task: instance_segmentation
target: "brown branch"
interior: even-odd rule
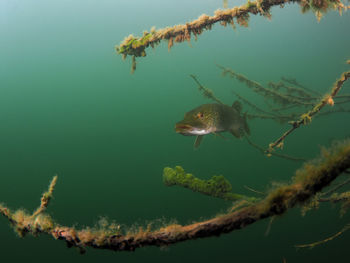
[[[206,30],[211,30],[213,25],[219,23],[224,26],[230,23],[234,29],[235,27],[234,19],[239,26],[247,27],[249,18],[251,14],[256,15],[261,15],[270,18],[270,9],[274,6],[279,6],[283,7],[285,4],[297,2],[301,6],[303,13],[311,9],[315,12],[317,19],[321,18],[322,14],[326,13],[330,9],[338,9],[340,13],[347,8],[342,4],[340,0],[320,0],[316,1],[310,0],[258,0],[254,1],[249,1],[241,6],[223,10],[216,10],[213,16],[209,16],[204,14],[197,19],[182,25],[178,25],[157,30],[153,27],[150,32],[144,31],[142,38],[131,35],[125,38],[119,46],[116,46],[117,53],[122,55],[124,59],[128,56],[132,56],[133,59],[137,57],[145,57],[146,53],[145,49],[151,46],[152,48],[159,44],[163,40],[168,40],[168,50],[172,47],[174,43],[180,43],[186,41],[190,42],[193,35],[196,40],[198,35],[202,34]],[[131,67],[133,67],[132,72],[136,69],[136,63],[134,59]]]
[[[328,104],[332,106],[334,105],[334,101],[333,99],[337,94],[340,90],[344,83],[349,77],[350,79],[350,71],[343,73],[333,86],[333,87],[330,93],[325,95],[318,104],[315,105],[311,110],[306,113],[302,114],[299,119],[299,120],[291,122],[292,128],[291,128],[275,141],[269,145],[269,147],[266,151],[268,154],[272,152],[274,148],[282,144],[285,138],[296,129],[303,125],[305,125],[311,122],[313,116],[319,112],[324,106]]]
[[[138,248],[146,246],[164,246],[188,240],[207,237],[216,236],[246,227],[260,220],[285,213],[290,208],[303,203],[327,186],[334,180],[344,171],[350,167],[350,140],[346,140],[333,147],[328,154],[312,162],[307,163],[299,170],[296,173],[291,184],[280,186],[270,192],[265,199],[255,204],[246,206],[230,213],[218,216],[208,220],[187,225],[172,224],[153,231],[148,226],[145,230],[141,228],[136,232],[122,233],[118,227],[112,229],[110,228],[76,230],[75,228],[63,226],[53,222],[52,218],[47,215],[39,215],[34,218],[28,215],[21,210],[11,213],[5,205],[0,206],[0,213],[8,218],[17,231],[24,234],[29,233],[34,234],[45,233],[50,235],[57,239],[66,241],[69,246],[88,247],[103,249],[108,249],[118,251],[132,251]]]

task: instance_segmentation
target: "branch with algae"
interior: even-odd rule
[[[340,143],[329,150],[329,154],[322,157],[312,162],[307,163],[300,169],[296,173],[290,185],[283,185],[276,188],[269,193],[266,198],[256,203],[235,210],[226,214],[217,216],[211,219],[187,225],[172,224],[155,230],[141,228],[136,232],[123,233],[118,227],[116,230],[102,229],[93,231],[89,229],[78,230],[72,227],[62,226],[54,222],[52,218],[48,215],[41,213],[34,218],[21,210],[13,212],[4,205],[0,205],[0,213],[7,218],[17,231],[23,235],[26,233],[37,235],[43,233],[53,236],[56,239],[66,241],[69,246],[75,246],[83,249],[88,247],[118,251],[133,251],[138,248],[146,246],[166,246],[183,241],[215,236],[243,228],[260,220],[285,213],[289,209],[308,200],[317,193],[327,186],[343,172],[350,168],[350,139]]]
[[[131,35],[125,38],[119,46],[116,46],[117,53],[122,55],[124,59],[128,56],[132,56],[132,72],[134,72],[136,68],[136,57],[142,57],[146,56],[146,50],[149,46],[154,47],[164,40],[168,40],[168,49],[170,50],[174,43],[178,43],[191,40],[192,34],[196,38],[206,30],[210,30],[214,24],[219,23],[224,26],[230,23],[234,29],[235,27],[234,18],[239,26],[247,27],[250,14],[257,15],[261,15],[270,18],[270,9],[274,6],[284,6],[284,4],[296,2],[302,7],[302,13],[312,9],[315,13],[317,18],[320,19],[324,13],[331,9],[338,9],[340,13],[348,8],[339,0],[320,0],[316,1],[312,0],[258,0],[254,1],[249,1],[241,6],[223,10],[216,10],[213,16],[209,16],[204,14],[194,21],[189,22],[184,25],[178,25],[157,30],[153,27],[150,32],[144,30],[143,37],[135,37]]]
[[[215,176],[208,180],[204,180],[200,179],[189,173],[185,173],[184,169],[180,166],[176,166],[175,169],[169,167],[165,167],[163,171],[163,181],[166,186],[171,186],[176,185],[184,187],[196,192],[230,201],[245,200],[249,202],[254,202],[258,200],[253,197],[248,197],[243,195],[237,194],[232,192],[232,186],[228,180],[221,175]]]
[[[329,105],[333,106],[334,105],[334,101],[333,99],[337,94],[340,90],[344,83],[349,77],[350,79],[350,71],[342,73],[341,77],[336,81],[330,93],[323,96],[319,103],[316,104],[311,110],[306,113],[302,114],[299,119],[299,120],[291,122],[292,128],[291,128],[287,131],[279,138],[274,142],[270,144],[268,149],[266,151],[267,154],[271,153],[275,147],[278,147],[283,146],[284,139],[295,130],[301,126],[304,125],[309,124],[311,121],[313,116],[319,112],[324,106]]]

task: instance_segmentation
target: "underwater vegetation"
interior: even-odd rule
[[[180,43],[186,41],[190,42],[193,35],[196,40],[203,32],[211,30],[213,25],[218,23],[226,27],[229,23],[234,30],[236,24],[244,27],[248,27],[250,15],[260,15],[269,19],[271,18],[270,9],[274,6],[279,6],[283,8],[285,4],[296,3],[300,5],[302,13],[309,11],[314,12],[317,19],[320,20],[324,14],[331,10],[338,10],[340,15],[349,7],[345,5],[339,0],[258,0],[254,1],[247,1],[247,3],[240,6],[229,9],[220,10],[216,10],[213,16],[203,14],[197,19],[182,25],[177,25],[156,30],[154,26],[150,31],[144,31],[142,37],[136,37],[130,35],[124,39],[120,45],[116,46],[116,52],[122,55],[124,60],[127,56],[132,56],[132,65],[131,72],[133,73],[136,69],[136,57],[146,57],[146,49],[150,46],[153,48],[160,44],[162,40],[168,40],[168,49],[170,50],[174,43]]]
[[[137,248],[148,246],[167,246],[174,243],[200,238],[215,236],[243,228],[265,218],[283,214],[289,209],[297,205],[310,206],[316,202],[311,198],[316,197],[318,203],[322,189],[330,184],[342,173],[347,173],[350,166],[350,139],[336,143],[329,149],[323,149],[320,157],[306,163],[297,171],[289,184],[282,185],[271,190],[264,199],[253,202],[248,202],[244,199],[234,206],[225,214],[217,216],[207,220],[186,225],[172,224],[153,230],[149,226],[145,229],[141,228],[135,232],[130,232],[122,229],[117,225],[113,227],[102,227],[98,229],[77,229],[73,227],[63,226],[56,222],[51,216],[44,213],[49,203],[57,178],[55,176],[50,185],[48,191],[43,194],[39,208],[31,214],[21,209],[13,211],[4,205],[0,205],[0,213],[7,218],[18,234],[23,237],[27,234],[37,235],[42,234],[48,234],[56,239],[65,241],[69,247],[76,246],[84,253],[86,247],[119,251],[133,251]],[[207,190],[215,194],[222,192],[227,193],[231,185],[222,177],[212,179],[215,186],[209,188],[202,185],[209,182],[199,180],[195,183],[185,182],[197,179],[188,178],[194,176],[184,173],[182,168],[178,167],[174,170],[170,168],[165,169],[166,182],[170,180],[170,184],[180,184],[191,185],[200,190]],[[347,208],[350,202],[350,194],[348,192],[330,196],[329,200],[335,202],[344,202],[343,206]],[[342,186],[349,182],[348,179]]]
[[[236,90],[231,92],[252,111],[245,113],[249,119],[270,119],[282,124],[292,125],[289,129],[267,147],[258,146],[247,135],[245,138],[251,146],[267,156],[274,156],[304,163],[291,179],[289,183],[281,184],[262,196],[249,196],[233,193],[231,183],[221,175],[216,175],[206,181],[188,173],[180,166],[173,168],[165,167],[163,171],[163,181],[166,186],[178,186],[206,195],[234,202],[227,212],[205,220],[185,225],[172,223],[156,228],[149,225],[132,230],[115,223],[102,222],[98,227],[80,228],[62,225],[45,211],[52,198],[58,177],[53,178],[47,191],[43,193],[39,207],[31,213],[23,209],[12,210],[4,204],[0,204],[0,213],[6,218],[20,237],[28,235],[38,236],[44,234],[65,242],[70,247],[78,247],[83,254],[86,248],[105,249],[116,251],[133,251],[138,248],[149,246],[162,247],[184,241],[217,236],[244,228],[258,221],[284,214],[293,207],[300,206],[303,214],[312,209],[317,209],[322,202],[341,203],[340,213],[344,215],[350,206],[350,191],[339,191],[350,182],[348,178],[326,192],[322,191],[342,175],[350,172],[350,138],[335,143],[327,149],[323,148],[319,157],[311,161],[277,152],[276,148],[283,149],[285,139],[297,129],[310,123],[315,117],[342,112],[349,112],[350,110],[340,106],[350,102],[350,94],[339,94],[344,84],[350,77],[350,71],[344,72],[334,84],[329,93],[323,95],[299,83],[296,79],[284,77],[278,82],[270,82],[264,85],[228,68],[218,65],[222,72],[222,76],[231,78],[242,83],[257,95],[262,97],[273,104],[267,109],[259,106],[244,97]],[[176,43],[190,41],[193,35],[196,38],[206,30],[211,30],[214,24],[219,23],[224,26],[230,24],[235,28],[235,23],[247,28],[250,14],[271,18],[270,8],[278,5],[282,7],[290,2],[300,4],[302,12],[313,11],[318,20],[329,10],[336,9],[340,13],[348,8],[338,0],[257,0],[238,7],[216,11],[213,16],[203,15],[196,20],[185,24],[158,30],[154,28],[149,32],[145,31],[142,37],[128,36],[116,49],[123,57],[132,56],[132,73],[136,68],[136,57],[145,57],[148,46],[155,47],[163,40],[167,40],[169,49]],[[203,96],[220,104],[224,104],[210,89],[202,85],[196,76],[190,74]],[[312,247],[330,241],[350,228],[347,224],[336,234],[324,240],[297,246],[300,247]],[[324,111],[325,106],[331,106],[332,110]]]
[[[230,201],[236,201],[241,199],[252,202],[257,199],[253,197],[247,197],[242,195],[236,194],[231,192],[232,188],[230,182],[221,175],[214,175],[210,180],[204,180],[200,179],[189,173],[185,173],[184,169],[180,166],[176,166],[175,169],[169,167],[165,167],[163,171],[163,181],[166,186],[171,186],[176,185],[184,187],[196,192]]]

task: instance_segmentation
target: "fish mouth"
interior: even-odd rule
[[[182,124],[180,123],[175,125],[175,129],[176,133],[179,133],[183,135],[191,135],[191,132],[193,128],[192,126],[187,124]]]
[[[209,131],[207,129],[203,128],[202,129],[188,124],[179,123],[175,125],[175,129],[176,133],[178,133],[187,136],[191,136],[204,135],[209,133]]]

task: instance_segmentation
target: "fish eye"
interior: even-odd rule
[[[197,118],[203,118],[203,116],[204,116],[202,112],[198,112],[200,113],[197,113],[196,117],[197,115]]]

